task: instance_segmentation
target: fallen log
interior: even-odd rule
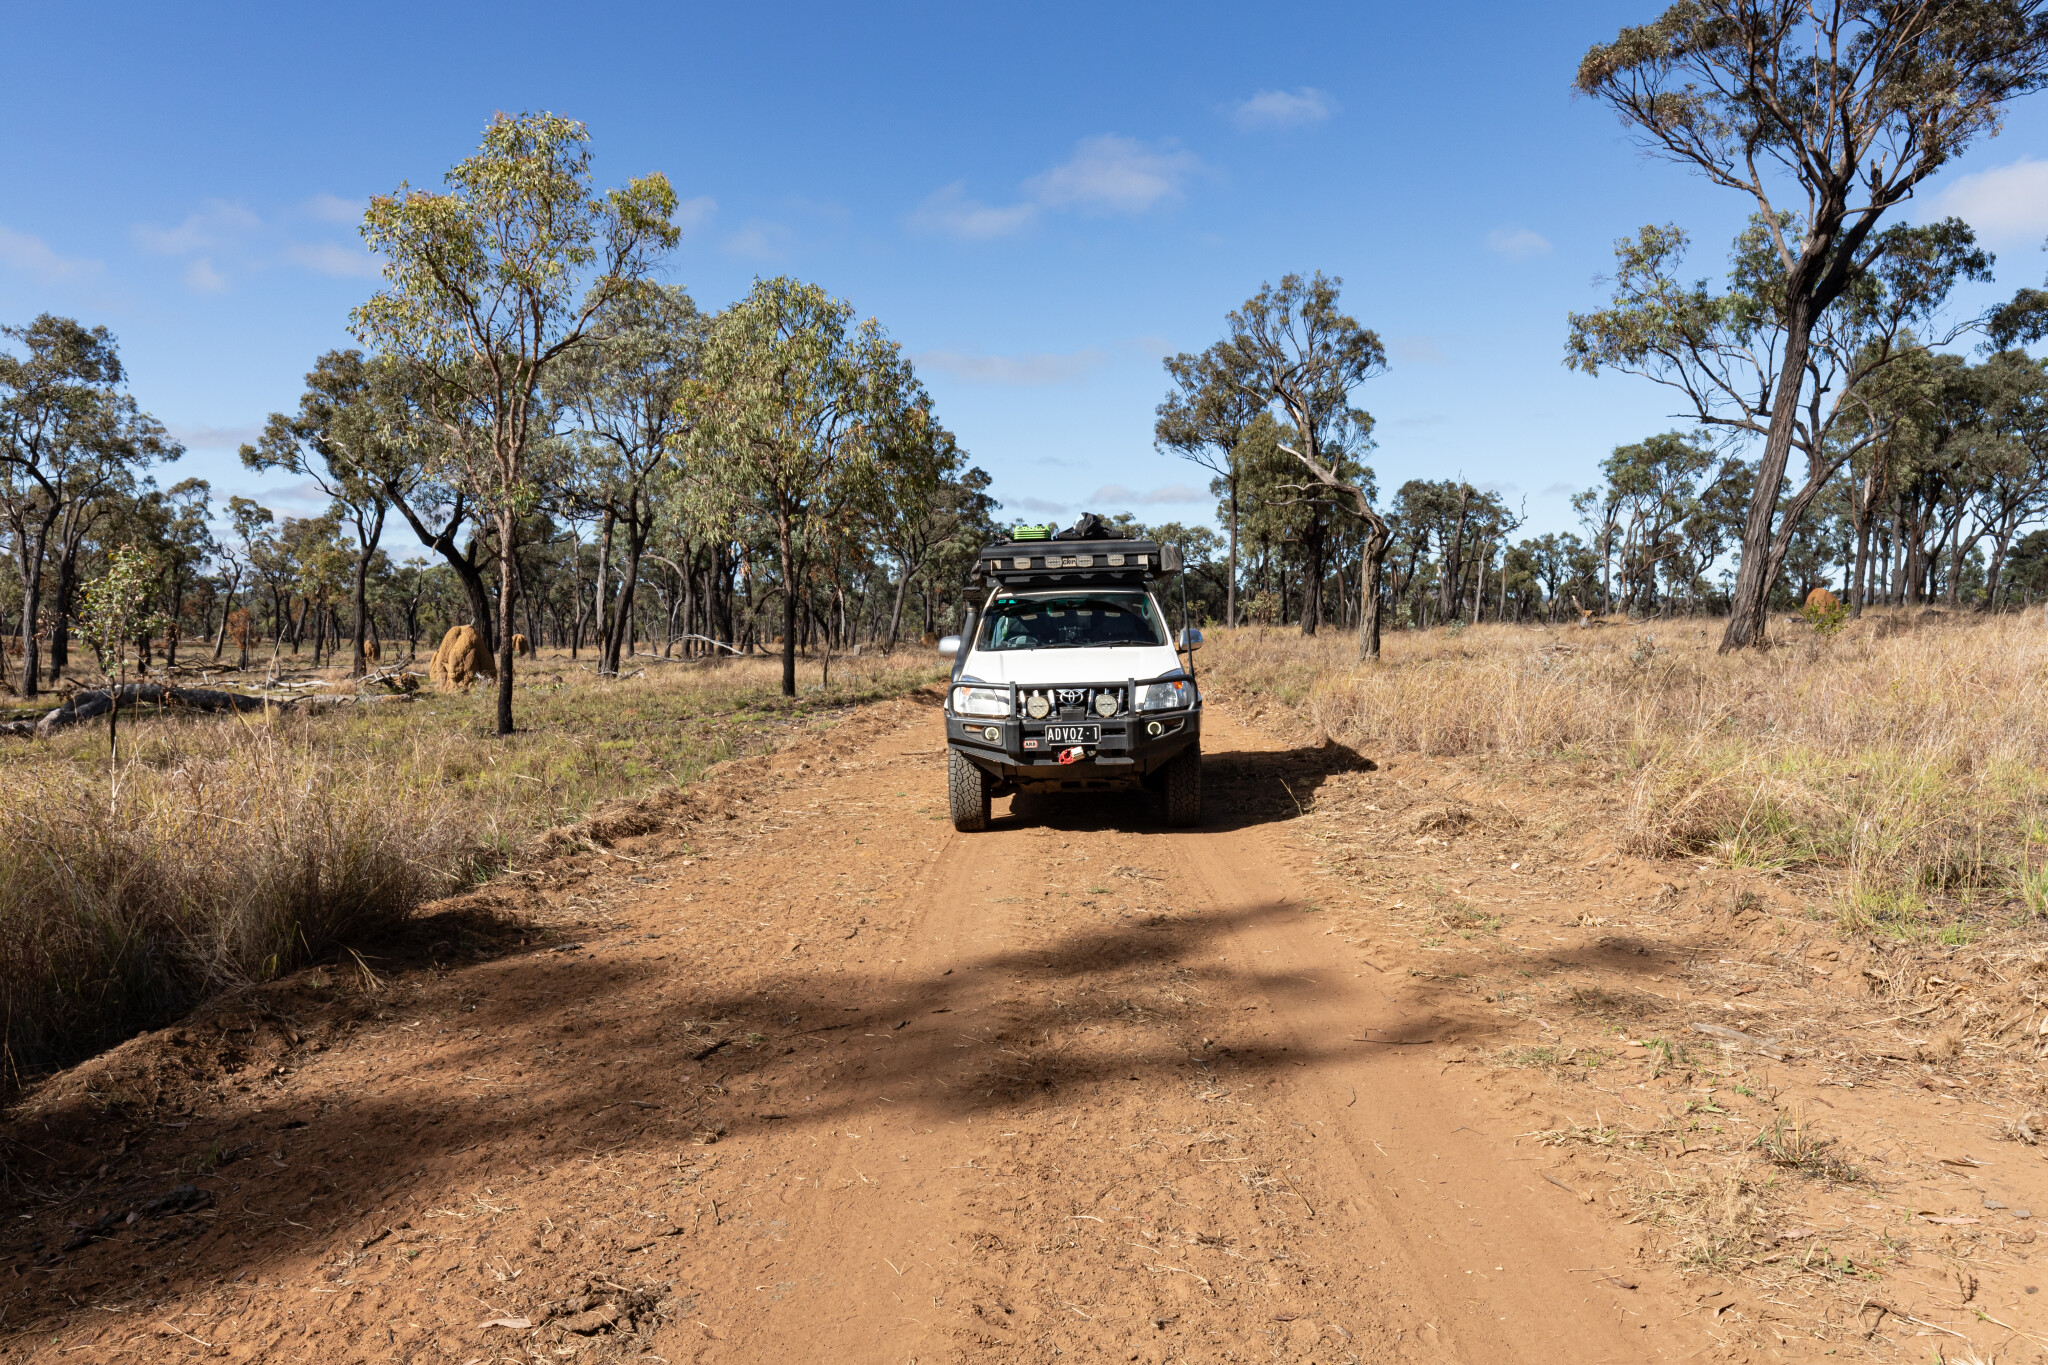
[[[264,710],[267,704],[263,699],[215,689],[178,687],[153,683],[126,684],[118,690],[119,704],[124,709],[134,709],[143,705],[154,705],[161,709],[180,709],[207,712]],[[35,722],[35,733],[40,736],[104,715],[114,707],[107,689],[76,692],[62,705]]]
[[[414,701],[413,694],[323,696],[319,695],[258,696],[201,688],[185,688],[149,683],[123,685],[119,692],[121,709],[135,711],[149,705],[160,711],[186,711],[210,713],[294,710],[314,714],[345,706],[367,706]],[[106,689],[78,691],[58,707],[37,718],[0,723],[0,735],[23,737],[46,737],[55,731],[105,715],[111,707]]]
[[[686,641],[694,640],[722,649],[735,656],[742,655],[743,651],[729,644],[698,634],[680,634],[674,639]]]

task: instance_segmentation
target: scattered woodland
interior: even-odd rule
[[[966,562],[1011,523],[887,327],[816,283],[773,277],[715,312],[660,275],[677,235],[675,191],[660,173],[600,188],[584,127],[554,113],[497,116],[441,185],[376,196],[361,226],[386,278],[347,321],[356,345],[308,358],[303,391],[240,457],[318,486],[327,509],[293,517],[176,474],[181,447],[133,397],[116,336],[90,320],[44,315],[0,327],[0,673],[12,724],[0,842],[7,1029],[17,1068],[52,1063],[234,980],[278,974],[500,867],[521,841],[633,783],[676,783],[810,715],[936,679],[924,641],[958,622]],[[1519,503],[1454,477],[1378,485],[1370,387],[1394,382],[1379,335],[1345,311],[1339,278],[1287,273],[1226,314],[1213,345],[1166,359],[1155,446],[1210,475],[1215,525],[1145,525],[1110,507],[1118,526],[1183,546],[1195,619],[1221,628],[1206,663],[1231,693],[1284,704],[1347,743],[1556,757],[1590,755],[1642,792],[1641,848],[1781,868],[1826,867],[1847,923],[1917,933],[2040,911],[2038,628],[2019,613],[2048,597],[2048,365],[2026,349],[2048,335],[2048,290],[2021,288],[1976,314],[1955,301],[1997,266],[1965,221],[1899,222],[1912,193],[2048,77],[2048,19],[2029,4],[1783,11],[1733,1],[1680,8],[1589,52],[1575,79],[1643,144],[1742,201],[1752,214],[1717,277],[1680,223],[1653,224],[1619,240],[1606,304],[1562,320],[1563,363],[1589,377],[1662,385],[1687,420],[1607,452],[1570,531],[1531,532]],[[413,703],[423,654],[466,625],[490,661],[479,687]],[[114,723],[176,697],[117,687],[225,688],[261,710]],[[274,829],[171,867],[194,809]],[[109,724],[53,736],[41,721],[98,689]],[[325,688],[353,708],[290,702]],[[306,868],[289,897],[259,890]]]
[[[302,516],[180,476],[180,443],[137,399],[116,335],[92,317],[0,318],[0,1166],[9,1194],[8,1351],[39,1361],[201,1349],[245,1359],[790,1358],[873,1338],[900,1359],[1030,1348],[1100,1355],[1581,1355],[1885,1359],[2032,1344],[2048,947],[2048,288],[2012,279],[1968,224],[1909,204],[2048,78],[2048,0],[1874,4],[1688,0],[1589,49],[1571,81],[1648,155],[1698,176],[1746,221],[1731,243],[1655,220],[1619,238],[1598,306],[1557,319],[1564,382],[1658,386],[1677,415],[1598,457],[1567,529],[1449,471],[1388,484],[1371,399],[1402,380],[1341,278],[1315,269],[1270,275],[1162,372],[1153,453],[1202,470],[1214,518],[1117,528],[1181,546],[1205,717],[1206,825],[1170,833],[1126,792],[1018,807],[964,842],[946,826],[940,636],[960,623],[975,552],[1019,525],[885,323],[818,283],[778,276],[713,309],[671,279],[678,196],[661,173],[599,186],[584,126],[554,113],[499,114],[440,184],[374,196],[360,228],[385,273],[239,458],[326,499]]]

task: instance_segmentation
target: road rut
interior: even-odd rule
[[[726,1361],[1225,1360],[1634,1361],[1698,1351],[1673,1280],[1634,1268],[1630,1231],[1515,1141],[1470,1078],[1491,1024],[1441,1004],[1426,982],[1328,929],[1311,855],[1288,827],[1304,757],[1212,710],[1206,724],[1209,818],[1197,830],[1170,830],[1141,802],[1100,798],[1044,803],[965,836],[945,823],[941,721],[928,698],[882,707],[774,758],[730,764],[689,824],[621,837],[580,874],[529,872],[558,930],[548,946],[416,977],[257,1080],[252,1073],[201,1098],[158,1146],[247,1143],[254,1156],[211,1173],[212,1222],[147,1263],[125,1230],[67,1253],[17,1294],[13,1320],[41,1324],[7,1350],[69,1360],[190,1353],[238,1359],[482,1361],[558,1358]],[[107,1075],[166,1048],[162,1034],[109,1061]]]

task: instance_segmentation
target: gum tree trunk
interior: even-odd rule
[[[1796,295],[1786,330],[1786,347],[1774,397],[1771,424],[1743,534],[1736,584],[1731,595],[1731,614],[1719,649],[1720,653],[1764,644],[1768,594],[1775,580],[1777,565],[1771,552],[1778,499],[1791,450],[1797,407],[1803,384],[1811,324],[1806,302]]]

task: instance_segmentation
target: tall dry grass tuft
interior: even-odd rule
[[[104,728],[83,726],[46,741],[0,741],[0,1089],[172,1018],[212,991],[270,977],[392,929],[422,904],[490,873],[533,836],[612,798],[694,780],[714,762],[770,747],[795,728],[827,722],[851,705],[901,694],[944,676],[944,665],[925,650],[883,659],[836,659],[828,686],[816,664],[807,664],[804,695],[793,702],[775,695],[780,665],[760,658],[707,667],[650,665],[639,677],[604,681],[560,658],[521,665],[520,734],[495,738],[490,690],[323,715],[140,717],[122,724],[122,761],[111,783]]]
[[[222,986],[274,977],[347,940],[388,929],[466,876],[475,843],[454,801],[399,778],[374,782],[332,763],[287,724],[211,728],[210,743],[161,763],[127,765],[114,780],[61,763],[16,768],[0,790],[0,1023],[16,1075],[74,1059],[168,1016]]]
[[[1645,854],[1695,856],[1759,868],[1821,870],[1836,879],[1847,919],[1912,932],[1985,914],[2048,910],[2048,782],[2048,635],[2038,614],[1989,617],[1877,610],[1830,639],[1786,624],[1772,650],[1720,656],[1716,623],[1683,620],[1588,629],[1493,626],[1388,635],[1381,664],[1356,667],[1352,639],[1257,628],[1217,633],[1202,659],[1209,689],[1257,710],[1274,708],[1349,745],[1433,755],[1495,754],[1519,760],[1597,760],[1631,786],[1623,840]]]

